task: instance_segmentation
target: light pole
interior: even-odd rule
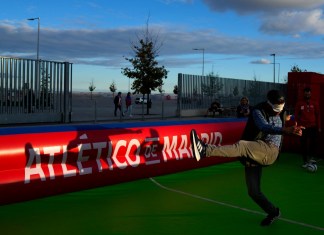
[[[32,21],[37,20],[38,20],[38,30],[37,45],[37,61],[39,61],[39,44],[40,30],[40,17],[36,17],[38,18],[29,18],[28,20]]]
[[[280,63],[276,63],[278,64],[278,84],[279,84],[280,70]]]
[[[273,83],[275,83],[275,53],[269,55],[273,56],[273,66],[274,64],[273,71]]]
[[[40,74],[39,57],[39,45],[40,29],[40,17],[35,17],[37,18],[32,18],[26,19],[31,21],[38,20],[38,28],[37,45],[37,51],[36,68],[36,79],[35,83],[36,93],[37,93],[39,81]]]
[[[204,76],[204,62],[205,64],[204,59],[204,53],[205,49],[203,48],[193,48],[193,50],[201,50],[203,54],[203,61],[202,72],[202,76]]]

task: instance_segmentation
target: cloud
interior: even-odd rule
[[[263,59],[251,61],[252,64],[270,64],[271,62],[267,59],[261,58]]]
[[[227,11],[233,11],[242,14],[261,12],[268,12],[288,10],[294,10],[309,9],[322,6],[324,2],[323,0],[306,0],[308,1],[302,0],[216,0],[218,1],[212,0],[202,0],[211,10],[220,12]]]
[[[260,30],[267,33],[276,34],[280,33],[282,34],[299,35],[301,33],[307,33],[317,35],[324,35],[324,25],[323,10],[319,9],[309,11],[284,11],[274,16],[266,16],[260,28]]]
[[[293,37],[299,37],[304,33],[316,35],[324,35],[324,25],[323,12],[322,8],[324,4],[324,0],[270,0],[224,0],[215,1],[213,0],[204,0],[203,2],[213,11],[217,12],[228,11],[233,11],[239,14],[253,14],[260,18],[260,31],[267,34],[290,35]]]
[[[154,25],[151,27],[159,32],[160,39],[164,42],[159,54],[158,60],[163,60],[166,66],[170,66],[174,67],[178,66],[183,67],[194,62],[187,58],[196,53],[192,49],[204,45],[206,54],[214,54],[226,56],[246,56],[260,57],[274,53],[286,56],[304,58],[320,58],[324,56],[324,45],[321,43],[303,43],[295,41],[270,41],[224,35],[214,30],[196,30],[192,31],[176,28],[171,28]],[[123,28],[94,30],[68,29],[60,30],[49,28],[43,28],[40,32],[40,58],[44,60],[65,61],[75,63],[99,65],[109,67],[117,68],[124,67],[125,62],[124,56],[129,57],[133,53],[131,49],[131,42],[137,40],[136,36],[143,29],[135,27],[131,28]],[[20,23],[0,22],[0,34],[2,40],[0,46],[0,55],[5,56],[25,55],[28,58],[35,58],[37,37],[37,30],[30,27],[24,23]]]

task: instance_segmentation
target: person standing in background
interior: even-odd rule
[[[318,102],[312,99],[311,98],[311,89],[308,87],[304,88],[304,93],[303,100],[296,103],[294,117],[295,115],[295,121],[300,125],[304,126],[303,133],[301,137],[300,136],[301,145],[302,159],[303,163],[302,167],[306,168],[309,163],[313,163],[317,162],[313,158],[315,157],[317,148],[317,137],[319,132],[321,132],[320,113]]]
[[[117,114],[117,110],[119,110],[122,115],[123,115],[121,107],[122,103],[122,101],[121,92],[118,92],[118,94],[114,99],[114,106],[115,104],[114,115],[116,118]]]
[[[123,113],[124,115],[127,114],[130,116],[128,117],[132,117],[132,101],[131,94],[132,93],[128,92],[126,98],[125,97],[126,109],[124,113]]]
[[[247,97],[242,97],[240,101],[240,103],[237,107],[236,112],[238,118],[245,118],[249,116],[250,112],[250,108],[251,108],[249,104],[249,101]]]

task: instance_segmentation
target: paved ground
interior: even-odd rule
[[[126,116],[122,117],[118,111],[116,118],[114,115],[114,109],[113,98],[111,94],[105,93],[99,93],[93,94],[92,99],[89,92],[87,93],[83,93],[73,94],[72,99],[72,122],[82,122],[87,121],[91,122],[112,121],[138,120],[155,119],[176,118],[177,100],[175,99],[167,100],[164,96],[164,98],[159,95],[152,95],[152,107],[149,111],[149,115],[146,114],[146,105],[139,104],[135,104],[134,101],[136,97],[141,97],[141,95],[133,96],[133,100],[132,117]],[[124,95],[123,100],[123,108],[125,108]]]

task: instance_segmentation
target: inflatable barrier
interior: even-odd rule
[[[149,177],[172,173],[232,161],[236,159],[220,158],[209,158],[199,162],[192,158],[192,154],[189,134],[191,129],[195,128],[206,142],[213,144],[228,144],[236,142],[240,137],[245,126],[246,120],[238,119],[201,119],[203,120],[125,123],[111,124],[39,126],[3,128],[0,131],[0,205],[48,196],[119,183]]]

